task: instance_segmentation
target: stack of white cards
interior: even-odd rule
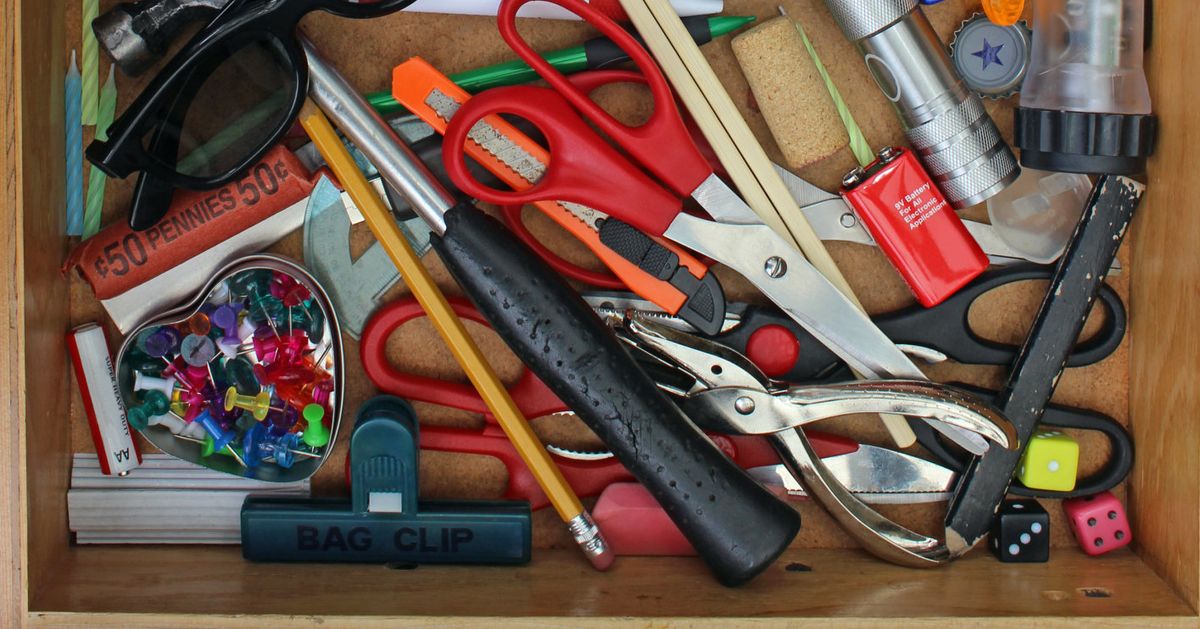
[[[310,496],[309,480],[288,483],[273,483],[238,477],[208,469],[164,454],[144,455],[142,465],[123,477],[103,475],[95,454],[78,453],[74,455],[68,502],[69,527],[80,544],[240,544],[240,510],[245,497],[250,494],[265,494],[304,497]]]

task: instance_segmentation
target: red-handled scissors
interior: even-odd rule
[[[620,123],[590,99],[587,90],[579,88],[540,58],[516,32],[515,12],[530,0],[503,0],[499,13],[499,29],[507,43],[551,85],[552,89],[527,86],[495,88],[474,97],[458,111],[446,132],[443,155],[447,171],[458,187],[471,196],[499,205],[522,204],[545,199],[582,204],[631,225],[645,234],[664,237],[727,266],[744,276],[786,313],[857,372],[867,378],[927,379],[921,370],[854,304],[809,263],[791,243],[764,224],[753,210],[713,172],[688,133],[665,78],[645,49],[620,27],[579,0],[552,0],[588,21],[622,48],[638,67],[654,99],[654,111],[646,123],[635,127]],[[537,126],[548,143],[551,163],[535,186],[520,192],[499,191],[481,184],[469,173],[460,150],[476,122],[489,115],[514,114]],[[987,451],[987,443],[980,437],[934,421],[933,427],[976,455]],[[607,241],[603,225],[600,239],[619,253],[625,246],[637,246],[636,238],[624,233]],[[706,220],[683,212],[682,197],[694,198],[714,220]],[[622,149],[623,154],[598,135],[587,122],[597,127]],[[606,73],[596,81],[622,81],[621,74]]]
[[[501,461],[507,469],[508,481],[504,498],[530,500],[532,510],[547,506],[549,502],[511,443],[499,427],[474,389],[468,385],[422,376],[397,369],[387,358],[387,340],[400,326],[426,316],[414,298],[405,298],[383,306],[365,326],[361,340],[360,353],[367,376],[381,391],[409,399],[477,413],[485,416],[485,427],[476,430],[423,425],[420,430],[420,445],[423,449],[490,456]],[[633,481],[633,477],[614,457],[595,453],[580,453],[551,446],[555,461],[574,490],[581,497],[595,496],[612,483]],[[724,453],[745,469],[778,469],[779,458],[765,438],[754,436],[709,435]],[[569,411],[533,373],[525,369],[509,393],[527,418],[533,419]],[[819,456],[830,457],[855,453],[861,447],[853,441],[812,431],[806,431]],[[482,316],[466,300],[450,298],[451,306],[460,317],[487,325]]]

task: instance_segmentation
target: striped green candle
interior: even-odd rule
[[[837,111],[850,138],[850,148],[857,161],[864,167],[871,163],[875,160],[875,153],[871,148],[861,129],[856,122],[849,108],[829,74],[799,22],[793,22],[814,64],[823,80]]]
[[[106,175],[93,164],[90,169],[85,204],[83,234],[83,238],[90,238],[100,230],[106,184]],[[107,130],[114,120],[117,97],[114,66],[110,66],[109,75],[100,93],[99,98],[95,138],[102,141],[108,140]]]
[[[82,119],[84,125],[93,125],[97,123],[98,109],[98,82],[99,64],[98,43],[91,25],[98,16],[99,10],[99,0],[83,0],[82,11],[82,51],[81,68],[82,92]]]

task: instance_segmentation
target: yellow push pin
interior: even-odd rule
[[[982,7],[987,16],[994,24],[1007,27],[1016,24],[1021,18],[1024,12],[1025,4],[1025,0],[982,0]]]
[[[232,411],[235,407],[250,411],[254,418],[260,421],[266,418],[268,413],[271,409],[270,405],[271,395],[264,391],[254,396],[244,395],[238,394],[236,387],[229,387],[225,396],[224,403],[224,407],[226,411]]]

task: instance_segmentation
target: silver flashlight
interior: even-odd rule
[[[983,202],[1015,181],[1020,172],[1016,158],[1002,137],[979,97],[967,87],[954,68],[944,45],[915,0],[824,0],[846,37],[858,46],[879,86],[893,104],[904,125],[908,139],[926,169],[954,208],[961,209]]]

